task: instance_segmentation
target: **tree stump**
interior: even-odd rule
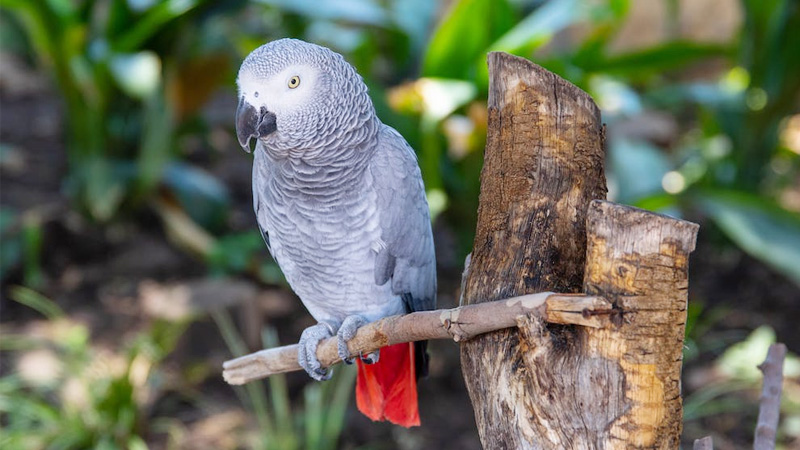
[[[688,255],[694,250],[698,225],[636,208],[599,201],[593,201],[588,212],[588,239],[584,291],[606,296],[619,312],[618,327],[599,330],[580,329],[584,345],[581,349],[582,357],[599,359],[613,363],[621,379],[602,372],[593,380],[602,386],[607,400],[585,411],[585,416],[603,412],[605,421],[595,435],[600,448],[679,448],[682,425],[681,372],[688,292]]]
[[[615,303],[613,327],[591,331],[582,327],[547,324],[531,316],[518,317],[518,328],[489,333],[462,344],[462,368],[475,413],[481,440],[485,448],[677,448],[681,415],[679,373],[685,315],[688,253],[693,249],[697,225],[593,199],[605,198],[603,130],[598,109],[587,93],[529,61],[503,53],[489,54],[490,83],[489,122],[476,234],[471,262],[464,279],[463,304],[495,300],[539,291],[578,292],[582,290],[604,296]],[[587,261],[587,210],[589,244]]]

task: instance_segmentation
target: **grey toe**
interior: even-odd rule
[[[347,343],[349,341],[356,335],[358,328],[367,323],[366,319],[357,315],[353,315],[345,318],[337,333],[338,340],[337,349],[339,357],[347,364],[353,364],[354,359],[348,348]]]
[[[316,356],[316,351],[320,341],[332,336],[332,328],[330,324],[324,323],[320,323],[305,329],[301,335],[298,352],[298,363],[308,374],[312,378],[319,381],[330,379],[333,373],[331,369],[322,368],[320,363]]]

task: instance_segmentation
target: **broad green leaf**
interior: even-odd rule
[[[677,69],[697,61],[704,60],[714,57],[728,56],[732,53],[729,46],[702,44],[689,41],[673,41],[640,51],[586,61],[582,68],[588,72],[599,72],[633,78],[640,78],[658,73],[662,71]]]
[[[765,198],[747,192],[714,190],[701,192],[696,199],[704,210],[728,237],[747,253],[761,260],[800,285],[800,215],[786,211]]]
[[[197,223],[208,229],[213,229],[220,226],[224,222],[230,201],[227,188],[213,176],[199,168],[183,163],[172,163],[166,167],[164,174],[163,181],[175,194],[183,210]]]
[[[423,62],[422,75],[429,77],[438,77],[464,79],[469,79],[474,76],[475,62],[483,59],[490,45],[512,27],[515,20],[515,14],[506,0],[460,0],[453,3],[447,14],[441,22],[431,38]]]
[[[310,0],[256,0],[257,2],[275,7],[287,12],[295,13],[306,18],[321,20],[341,21],[359,24],[378,26],[384,26],[388,23],[386,12],[375,0],[330,0],[326,1]]]
[[[172,104],[166,101],[160,88],[151,94],[144,103],[142,113],[142,121],[143,125],[141,143],[137,160],[137,184],[138,194],[142,196],[148,196],[161,180],[166,166],[173,157],[172,150],[174,127],[173,111],[171,109]]]
[[[132,23],[130,29],[126,32],[122,34],[111,43],[112,49],[121,53],[129,53],[140,49],[145,42],[159,31],[168,23],[182,16],[199,5],[204,0],[166,0],[149,9],[141,18]]]
[[[685,103],[695,103],[712,108],[718,108],[729,105],[732,106],[741,105],[744,103],[741,91],[740,93],[727,88],[719,83],[695,82],[653,88],[643,95],[646,102],[657,107],[670,108],[678,108],[685,107]]]
[[[266,253],[267,249],[263,239],[258,231],[252,230],[247,232],[230,234],[221,237],[217,239],[211,251],[207,256],[207,262],[212,272],[216,275],[223,275],[227,273],[235,273],[245,271],[254,259],[254,256],[260,253]]]
[[[491,45],[491,51],[503,51],[518,54],[529,54],[549,41],[555,33],[574,23],[578,20],[585,17],[586,7],[581,0],[562,0],[548,2],[531,13]]]

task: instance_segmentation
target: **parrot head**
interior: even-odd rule
[[[236,131],[240,145],[249,153],[251,138],[262,142],[267,151],[277,156],[318,153],[323,149],[336,148],[332,143],[356,143],[367,138],[375,116],[373,106],[364,83],[353,67],[340,55],[324,47],[294,39],[280,39],[261,46],[248,55],[242,64],[237,77],[239,100],[236,116]]]

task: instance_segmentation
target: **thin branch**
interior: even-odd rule
[[[488,332],[516,326],[518,316],[530,314],[541,318],[550,323],[571,324],[599,328],[611,326],[612,304],[601,297],[578,294],[556,294],[547,292],[521,296],[503,300],[469,305],[451,309],[417,312],[405,315],[390,316],[361,327],[354,338],[347,343],[351,354],[368,353],[389,345],[400,343],[434,339],[450,339],[460,342]],[[298,363],[298,344],[262,350],[223,363],[223,377],[229,384],[238,385],[279,373],[302,370]],[[337,350],[337,337],[332,337],[320,342],[316,355],[324,368],[341,362]]]
[[[713,450],[713,440],[711,436],[707,436],[700,439],[696,439],[693,444],[693,450]]]
[[[785,344],[777,343],[770,346],[765,360],[759,367],[763,374],[763,384],[757,425],[755,433],[754,450],[774,450],[776,442],[776,436],[779,419],[783,377],[783,368],[785,355],[787,350]]]

